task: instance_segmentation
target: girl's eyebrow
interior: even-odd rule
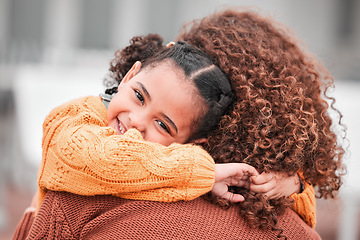
[[[142,83],[138,82],[136,82],[142,90],[148,99],[151,100],[150,94],[149,93],[146,88]]]
[[[175,129],[176,133],[178,133],[178,129],[176,125],[168,116],[163,113],[161,113],[162,117],[165,118],[168,123]],[[136,82],[139,86],[148,99],[151,101],[151,98],[149,93],[144,85],[140,82]]]
[[[172,125],[176,132],[177,133],[178,133],[178,129],[175,123],[166,115],[162,113],[161,114],[166,120],[170,125]]]

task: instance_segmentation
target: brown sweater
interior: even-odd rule
[[[69,193],[48,191],[35,219],[31,212],[25,215],[15,234],[14,239],[33,239],[276,239],[281,230],[263,230],[251,228],[238,214],[238,210],[234,207],[225,210],[201,198],[190,201],[182,201],[171,203],[165,203],[123,199],[109,195],[95,196],[82,196]],[[278,228],[283,230],[282,234],[286,235],[287,239],[320,239],[319,235],[314,230],[301,220],[299,216],[288,208],[283,216],[279,216]]]

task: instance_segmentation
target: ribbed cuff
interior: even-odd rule
[[[205,150],[201,149],[202,150],[197,151],[197,154],[195,158],[195,164],[192,173],[190,177],[191,181],[188,183],[189,189],[188,187],[187,195],[185,200],[191,200],[196,198],[210,191],[215,183],[215,163],[213,159]]]
[[[290,197],[295,200],[293,206],[292,204],[292,208],[310,227],[314,228],[316,223],[316,207],[315,192],[313,187],[305,182],[305,187],[303,192],[299,194],[293,193]]]

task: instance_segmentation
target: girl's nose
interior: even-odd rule
[[[129,114],[130,126],[128,127],[137,129],[142,135],[145,139],[146,122],[144,117],[139,114],[131,113]]]

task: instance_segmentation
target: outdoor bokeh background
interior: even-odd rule
[[[0,169],[0,239],[11,239],[13,232],[25,209],[29,205],[36,188],[37,169],[41,159],[41,125],[46,114],[54,107],[68,100],[85,95],[96,95],[104,90],[102,79],[106,75],[109,63],[116,49],[124,47],[132,36],[150,33],[157,33],[163,36],[166,42],[173,40],[182,24],[230,6],[246,6],[255,7],[293,29],[297,36],[302,39],[307,48],[321,59],[335,78],[335,90],[332,94],[337,100],[336,105],[344,115],[344,122],[348,127],[349,150],[344,161],[348,166],[348,175],[345,179],[344,187],[336,200],[318,200],[317,205],[318,222],[316,228],[323,239],[360,239],[360,163],[360,128],[359,124],[360,108],[360,0],[235,0],[231,1],[207,0],[16,0],[0,0]]]

